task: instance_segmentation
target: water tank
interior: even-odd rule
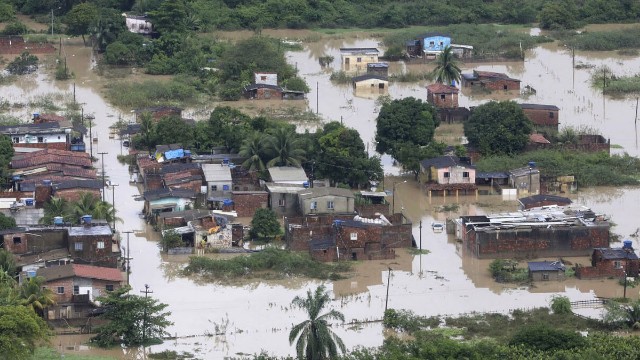
[[[87,225],[91,224],[92,220],[92,215],[85,215],[81,217],[81,223],[83,224],[87,224]]]
[[[52,182],[51,180],[44,180],[42,181],[43,185],[47,186],[51,186]]]
[[[309,188],[310,184],[309,186],[309,182],[303,182],[303,187],[305,188]]]
[[[13,181],[19,181],[21,180],[21,176],[19,175],[13,175],[12,178]]]
[[[536,162],[534,161],[530,161],[529,160],[528,165],[531,168],[535,168],[536,166]]]
[[[632,241],[630,240],[624,240],[623,243],[623,249],[633,249],[632,245]]]
[[[36,270],[30,270],[26,271],[26,273],[28,278],[32,278],[36,276]]]
[[[233,205],[233,201],[230,199],[225,198],[223,201],[223,206],[229,206]]]
[[[222,164],[227,165],[229,164],[229,158],[224,158]]]
[[[184,150],[184,156],[187,157],[191,157],[191,151],[189,150]]]
[[[34,206],[34,199],[32,198],[26,198],[25,201],[25,205],[28,206]]]
[[[64,220],[62,216],[57,216],[53,218],[53,224],[56,225],[60,225],[58,226],[64,225]]]

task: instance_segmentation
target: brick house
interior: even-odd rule
[[[108,267],[116,267],[119,251],[113,249],[113,233],[111,227],[107,225],[93,225],[89,224],[84,226],[73,226],[68,228],[68,243],[70,255],[76,263]]]
[[[62,181],[51,183],[52,192],[52,196],[64,199],[70,202],[78,201],[81,196],[85,193],[91,193],[97,199],[101,197],[101,189],[103,188],[103,184],[101,180],[64,180]]]
[[[431,104],[437,108],[458,108],[458,93],[459,91],[456,87],[439,83],[427,85],[427,102]]]
[[[617,278],[621,278],[625,276],[630,277],[635,277],[639,276],[640,260],[633,249],[631,240],[625,240],[622,248],[595,248],[592,253],[591,258],[591,267],[586,267],[580,266],[576,267],[576,276],[581,279],[606,278],[612,277]]]
[[[281,100],[283,97],[283,89],[277,85],[261,84],[252,84],[245,87],[243,91],[244,96],[248,99],[261,100],[271,100],[269,99]]]
[[[521,81],[518,79],[510,78],[507,74],[494,72],[474,70],[472,74],[461,74],[461,85],[468,88],[473,87],[478,87],[493,91],[498,90],[520,90],[520,85]]]
[[[50,320],[65,318],[83,318],[87,316],[92,303],[97,297],[104,296],[108,292],[120,288],[123,284],[123,274],[119,269],[78,264],[63,265],[37,269],[36,275],[45,278],[44,287],[50,289],[56,296],[56,305],[47,311],[46,318]]]
[[[544,261],[540,262],[528,262],[528,270],[530,279],[534,281],[559,281],[565,279],[565,268],[564,264],[560,261]]]
[[[549,129],[558,132],[559,120],[559,109],[556,105],[530,104],[524,103],[519,105],[522,109],[526,117],[529,118],[536,128],[541,130],[544,129]]]
[[[233,208],[236,212],[238,217],[253,217],[257,209],[262,208],[267,208],[269,203],[269,193],[265,191],[232,191]]]

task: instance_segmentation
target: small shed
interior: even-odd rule
[[[528,266],[529,276],[533,281],[559,281],[565,279],[565,265],[560,261],[542,261],[540,262],[528,262]]]
[[[244,88],[244,96],[248,99],[262,100],[277,99],[283,99],[283,89],[277,85],[259,84],[253,84]]]
[[[387,89],[389,84],[388,78],[386,76],[370,73],[359,76],[353,77],[352,82],[354,89],[381,89],[379,90]]]
[[[380,62],[378,63],[371,63],[367,64],[367,73],[370,74],[376,74],[381,76],[386,77],[388,76],[388,72],[389,64],[387,63]]]
[[[508,172],[509,176],[509,186],[513,188],[517,189],[518,194],[540,194],[540,172],[536,167],[531,166],[511,170]]]
[[[458,94],[459,90],[454,86],[447,85],[440,83],[436,83],[427,86],[427,102],[431,104],[437,108],[458,108]]]
[[[507,74],[494,72],[474,70],[472,74],[461,74],[463,88],[464,87],[480,87],[489,90],[520,90],[520,86],[521,80],[509,77]]]

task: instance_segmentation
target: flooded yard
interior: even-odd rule
[[[622,288],[615,280],[547,282],[530,288],[496,283],[489,277],[487,261],[468,256],[459,242],[444,232],[433,232],[429,224],[462,214],[469,215],[516,210],[516,201],[504,202],[500,196],[469,196],[427,197],[412,180],[396,187],[396,205],[413,223],[413,235],[430,253],[412,256],[407,250],[399,249],[394,260],[355,263],[356,274],[347,279],[325,282],[290,279],[275,281],[256,281],[234,286],[206,283],[176,275],[187,258],[162,256],[157,246],[157,233],[138,216],[143,204],[134,200],[140,189],[130,182],[128,168],[115,159],[122,149],[119,139],[108,139],[108,127],[119,119],[132,120],[131,113],[110,106],[101,95],[101,84],[109,80],[95,76],[91,51],[74,42],[66,46],[68,64],[76,75],[76,98],[84,107],[85,114],[95,114],[94,132],[100,140],[93,145],[93,153],[106,152],[104,167],[109,179],[116,184],[115,206],[122,221],[116,225],[118,231],[134,231],[129,238],[132,270],[130,281],[136,295],[149,284],[153,297],[168,305],[174,325],[167,330],[176,338],[145,349],[94,350],[82,345],[88,336],[58,336],[51,344],[66,352],[109,354],[118,358],[134,359],[145,358],[145,354],[165,350],[187,351],[202,359],[215,359],[265,351],[273,355],[292,355],[295,350],[287,341],[291,326],[304,320],[305,314],[289,305],[292,299],[323,283],[333,292],[332,308],[343,312],[348,323],[382,319],[388,286],[390,308],[406,309],[422,315],[457,314],[479,311],[505,312],[511,309],[546,306],[555,294],[563,294],[574,300],[621,296]],[[525,62],[465,65],[463,73],[475,69],[505,72],[538,90],[535,95],[525,97],[517,93],[481,94],[461,93],[460,106],[475,106],[495,97],[560,106],[560,126],[590,126],[634,156],[640,155],[634,125],[636,98],[613,99],[603,96],[589,86],[589,70],[572,70],[571,52],[552,43],[527,52]],[[356,96],[350,85],[333,85],[329,79],[330,71],[321,68],[317,58],[324,55],[334,55],[333,70],[339,70],[339,47],[378,47],[377,39],[327,39],[306,44],[304,51],[287,53],[288,61],[296,65],[312,90],[305,105],[325,121],[337,120],[359,131],[370,153],[374,153],[375,119],[379,109],[374,96]],[[572,199],[610,217],[616,224],[612,231],[626,238],[637,233],[638,225],[634,211],[640,200],[640,188],[614,188],[582,189]],[[2,100],[17,103],[48,94],[63,93],[68,100],[73,92],[73,82],[55,82],[46,70],[0,89]],[[381,345],[384,336],[381,322],[338,325],[335,330],[349,348]],[[576,53],[576,63],[599,65],[606,64],[617,73],[629,73],[640,65],[640,58],[622,57],[612,53]],[[392,83],[387,93],[394,99],[410,96],[426,99],[426,82],[404,84]],[[385,188],[391,189],[400,171],[389,157],[383,157],[385,172],[389,175]],[[11,114],[26,117],[43,109],[37,107],[11,108]],[[427,71],[422,64],[397,64],[393,70]],[[441,205],[459,204],[457,211],[439,212]],[[244,101],[237,106],[263,107],[258,102]],[[569,258],[573,263],[588,262],[588,258]],[[640,247],[637,237],[631,237],[636,248]],[[639,294],[633,289],[627,293],[636,298]],[[106,199],[112,199],[111,190],[107,190]]]

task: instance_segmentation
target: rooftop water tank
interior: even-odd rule
[[[534,161],[530,161],[529,160],[528,165],[531,168],[535,168],[536,166],[536,162]]]
[[[43,179],[42,184],[46,186],[51,186],[52,182],[51,180],[44,180]]]
[[[83,224],[90,225],[92,221],[92,215],[85,215],[81,217],[81,223]]]
[[[623,243],[623,249],[633,249],[632,245],[632,241],[630,240],[624,240]]]
[[[58,216],[53,218],[53,224],[59,226],[64,225],[64,220],[62,216]]]

